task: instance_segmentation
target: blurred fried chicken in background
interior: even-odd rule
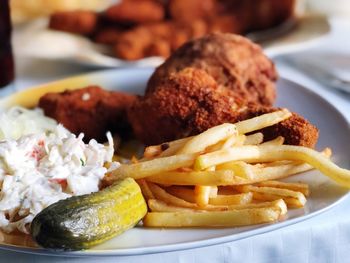
[[[153,22],[157,22],[163,20],[165,16],[165,11],[162,4],[156,1],[152,0],[129,0],[125,1],[125,0],[119,3],[114,5],[110,7],[105,11],[104,16],[108,18],[111,21],[117,22],[125,24],[136,24]]]
[[[167,57],[185,42],[213,32],[227,32],[239,34],[244,34],[251,31],[274,27],[293,17],[295,0],[175,0],[162,1],[158,0],[122,0],[100,13],[95,13],[98,21],[94,29],[91,22],[91,18],[84,18],[82,14],[72,12],[72,17],[67,13],[58,13],[51,16],[50,28],[80,34],[88,35],[96,42],[112,46],[116,57],[128,60],[135,60],[151,56]]]
[[[96,30],[98,17],[96,13],[91,11],[64,11],[60,12],[57,12],[52,15],[50,21],[49,27],[54,28],[58,30],[79,34],[86,35],[90,35]]]

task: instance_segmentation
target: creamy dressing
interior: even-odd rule
[[[99,183],[107,171],[103,164],[111,161],[114,153],[112,135],[107,133],[108,145],[104,145],[92,140],[86,145],[83,141],[83,133],[77,137],[61,125],[56,125],[54,130],[21,136],[17,139],[7,139],[0,142],[0,229],[10,232],[16,229],[28,234],[30,224],[36,214],[54,202],[76,195],[88,194],[99,190]],[[114,163],[111,167],[116,168],[120,163]]]

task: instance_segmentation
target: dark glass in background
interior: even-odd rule
[[[11,26],[9,6],[9,0],[0,0],[0,88],[5,86],[9,84],[13,81],[14,77],[14,63],[12,51],[11,40]]]

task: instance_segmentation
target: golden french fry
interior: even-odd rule
[[[261,146],[237,146],[204,154],[197,157],[194,164],[194,169],[198,171],[203,170],[207,168],[212,166],[216,166],[227,162],[234,161],[244,161],[249,160],[253,158],[255,160],[260,157],[260,150]]]
[[[194,185],[217,186],[234,185],[241,184],[245,184],[251,182],[248,180],[235,175],[233,171],[229,170],[222,170],[220,171],[211,171],[177,172],[171,171],[147,177],[148,181],[162,184],[175,185]]]
[[[262,143],[264,138],[263,134],[260,132],[255,133],[250,135],[247,135],[244,142],[244,145],[257,145]]]
[[[283,144],[285,140],[285,138],[281,136],[276,137],[275,139],[268,141],[265,142],[260,145],[265,146],[271,145],[269,146],[283,145]]]
[[[257,184],[257,186],[262,187],[270,187],[288,189],[294,191],[303,193],[305,197],[306,196],[309,196],[309,187],[307,184],[303,183],[294,183],[275,181],[265,181]]]
[[[186,187],[180,186],[172,186],[168,188],[167,187],[167,192],[168,192],[173,195],[180,198],[192,203],[196,203],[195,191]],[[210,186],[210,191],[209,198],[214,198],[216,197],[218,192],[218,188],[215,186]]]
[[[139,163],[139,161],[137,157],[133,155],[130,160],[131,163],[134,164]]]
[[[196,204],[200,207],[202,207],[206,206],[209,202],[210,195],[211,191],[211,186],[208,186],[196,185],[194,191],[195,196],[195,200]]]
[[[160,200],[153,199],[149,199],[147,203],[149,208],[152,212],[183,212],[190,211],[192,212],[197,211],[201,211],[199,210],[195,210],[190,208],[180,207],[175,206],[167,204],[167,203]]]
[[[290,207],[302,207],[306,204],[306,199],[304,195],[300,192],[293,191],[291,190],[278,188],[268,187],[260,187],[249,185],[242,185],[244,186],[240,186],[234,187],[238,190],[244,192],[252,192],[253,194],[253,198],[256,199],[260,200],[269,201],[280,199],[282,198],[287,204]],[[290,199],[295,199],[293,200]]]
[[[247,136],[243,135],[235,135],[231,136],[225,141],[224,142],[221,149],[224,149],[229,148],[235,145],[243,145],[245,142]]]
[[[173,170],[183,167],[188,167],[192,165],[196,157],[196,154],[186,154],[182,155],[178,155],[167,157],[158,158],[147,161],[141,162],[134,164],[123,164],[118,168],[112,171],[110,175],[111,179],[115,179],[116,180],[122,178],[131,177],[135,179],[139,179],[144,178],[151,175]]]
[[[209,197],[211,198],[215,198],[218,194],[218,187],[216,186],[211,186],[211,189]]]
[[[148,183],[149,187],[155,197],[160,200],[169,204],[171,204],[182,207],[193,208],[197,208],[197,205],[193,203],[188,202],[182,199],[172,195],[167,192],[163,189],[157,185],[152,183]]]
[[[309,148],[301,146],[283,145],[278,146],[249,146],[233,147],[229,149],[222,150],[207,154],[201,155],[196,159],[194,168],[197,170],[201,170],[226,162],[238,160],[250,162],[268,162],[282,160],[291,160],[304,162],[309,164],[340,184],[345,187],[350,188],[350,170],[343,169],[338,166],[321,153]]]
[[[283,199],[287,205],[288,208],[300,208],[304,207],[305,203],[306,203],[306,199],[300,199],[289,197],[283,197]],[[281,196],[267,193],[262,193],[254,192],[253,195],[253,199],[265,202],[268,201],[272,201],[277,200],[281,198]]]
[[[204,151],[208,146],[213,145],[221,141],[226,139],[231,136],[237,134],[236,126],[230,123],[225,123],[211,128],[200,134],[196,136],[195,136],[184,145],[183,148],[178,151],[177,154],[189,154]]]
[[[282,109],[282,110],[270,113],[265,114],[246,120],[236,123],[235,124],[239,133],[242,134],[248,133],[254,131],[259,130],[266,127],[271,126],[284,120],[288,118],[292,115],[287,109]]]
[[[162,148],[161,145],[157,145],[153,146],[149,146],[145,148],[144,153],[144,158],[153,158],[157,156],[162,152]]]
[[[139,185],[141,189],[142,193],[146,200],[153,199],[155,198],[153,194],[148,185],[147,181],[146,181],[143,179],[138,179],[140,180],[136,180]]]
[[[237,190],[245,192],[251,192],[268,193],[278,195],[282,197],[305,198],[305,197],[302,193],[286,189],[270,187],[261,187],[250,185],[241,185],[243,186],[239,186],[235,187]]]
[[[214,198],[210,198],[209,200],[209,204],[212,205],[240,205],[247,204],[251,202],[253,198],[253,194],[249,192],[246,193],[230,195],[219,195]]]
[[[264,208],[274,206],[279,207],[282,215],[287,214],[287,208],[285,203],[282,199],[276,200],[278,199],[273,199],[273,201],[266,202],[254,203],[235,205],[208,205],[202,208],[197,207],[195,208],[188,208],[176,206],[157,199],[152,199],[148,200],[149,209],[153,212],[175,212],[190,211],[194,212],[203,211],[222,211],[239,210],[259,208]]]
[[[235,135],[229,137],[227,140],[221,141],[217,143],[206,148],[206,152],[210,152],[219,150],[229,148],[235,145],[243,145],[246,137],[245,135],[239,135],[235,134]]]
[[[190,212],[152,212],[147,214],[143,220],[143,225],[147,227],[229,227],[249,225],[273,222],[278,220],[283,215],[286,208],[284,201],[280,200],[269,207],[253,208],[237,210],[222,211]]]
[[[247,179],[252,179],[256,177],[254,173],[254,171],[253,166],[242,161],[234,161],[230,162],[224,163],[216,166],[216,170],[232,170],[236,176],[238,176]]]
[[[196,202],[195,199],[194,189],[191,189],[187,187],[181,186],[172,186],[168,188],[167,187],[167,192],[175,196],[191,203],[195,203]]]
[[[290,162],[282,164],[277,165],[274,163],[270,166],[261,167],[254,165],[252,165],[252,169],[255,176],[254,180],[251,180],[251,182],[261,182],[267,180],[271,180],[284,178],[289,176],[310,170],[314,168],[308,164],[295,162]]]
[[[158,157],[167,157],[175,154],[189,141],[193,138],[193,136],[189,136],[191,137],[188,137],[161,144],[161,147],[164,149],[162,153],[160,153]]]

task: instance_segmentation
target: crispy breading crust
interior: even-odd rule
[[[221,92],[214,79],[204,71],[192,68],[188,68],[178,73],[171,75],[161,83],[162,87],[140,99],[132,106],[128,112],[128,117],[137,138],[148,145],[155,144],[199,133],[208,127],[214,126],[225,121],[231,120],[233,109],[241,107],[241,101],[225,90]]]
[[[277,78],[277,74],[273,62],[264,55],[260,47],[249,40],[240,36],[231,34],[215,33],[186,43],[177,50],[160,66],[156,70],[149,80],[146,93],[151,93],[159,87],[159,82],[168,77],[170,74],[175,73],[187,67],[192,67],[204,70],[215,79],[219,86],[228,88],[234,91],[236,95],[245,100],[266,106],[271,106],[275,99],[275,82]]]
[[[106,131],[116,132],[120,135],[125,136],[131,136],[131,129],[126,117],[126,110],[136,99],[137,96],[121,92],[115,92],[104,90],[97,86],[90,86],[85,88],[71,91],[66,91],[62,93],[49,93],[40,98],[39,105],[44,111],[45,115],[53,118],[64,125],[69,130],[77,135],[81,132],[85,134],[84,141],[88,142],[91,138],[102,142],[106,141]]]

